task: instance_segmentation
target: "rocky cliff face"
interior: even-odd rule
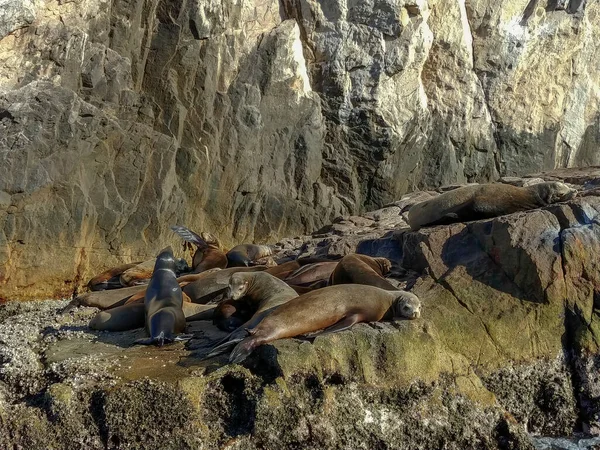
[[[600,4],[590,0],[475,0],[389,0],[360,2],[287,0],[236,1],[162,0],[0,0],[0,298],[69,294],[94,271],[118,262],[146,258],[167,242],[176,243],[167,228],[177,222],[216,233],[228,244],[251,240],[262,241],[315,230],[337,216],[374,209],[413,189],[467,181],[480,181],[557,167],[600,163],[597,149],[600,133]]]

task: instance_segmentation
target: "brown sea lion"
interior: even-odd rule
[[[302,295],[309,292],[329,286],[328,285],[328,280],[321,280],[311,284],[299,286],[300,285],[290,285],[290,287],[296,291],[299,295]]]
[[[219,240],[210,233],[204,232],[199,235],[185,227],[181,226],[172,226],[171,229],[186,241],[196,245],[197,248],[192,259],[192,273],[200,273],[213,268],[219,268],[223,269],[227,267],[227,258],[225,254],[221,249]]]
[[[236,267],[224,269],[215,272],[198,274],[199,276],[192,282],[183,287],[183,291],[191,298],[192,302],[204,304],[215,299],[215,298],[224,293],[228,286],[231,275],[238,272],[256,272],[265,270],[267,266],[254,266],[252,267]]]
[[[560,182],[545,182],[524,187],[520,187],[499,183],[466,186],[449,191],[431,199],[416,204],[411,207],[408,214],[408,221],[412,230],[417,230],[421,227],[485,219],[546,206],[553,203],[565,201],[573,198],[577,191]]]
[[[339,263],[335,261],[329,261],[325,262],[321,262],[304,265],[283,280],[290,285],[309,285],[324,280],[328,280],[334,270]]]
[[[93,291],[82,294],[75,298],[67,307],[83,306],[98,307],[96,308],[105,309],[124,304],[132,295],[145,290],[146,286],[135,286],[127,288],[117,289],[102,291]]]
[[[341,259],[341,257],[328,258],[318,257],[302,257],[291,261],[287,261],[283,263],[273,267],[269,267],[266,272],[280,279],[284,279],[289,276],[294,272],[302,267],[307,265],[312,264],[327,262],[332,262]]]
[[[301,267],[300,263],[296,260],[292,260],[294,261],[289,261],[266,269],[265,272],[270,274],[280,279],[284,279],[296,270]]]
[[[185,339],[183,336],[177,336],[185,330],[186,322],[182,307],[183,303],[182,291],[177,282],[175,270],[176,264],[171,247],[167,247],[158,254],[151,279],[146,290],[144,305],[145,309],[145,327],[150,338],[135,340],[136,344],[161,346],[167,343]]]
[[[89,324],[90,328],[100,331],[124,331],[144,327],[145,323],[145,307],[143,302],[137,302],[98,312],[92,319]],[[182,308],[186,321],[198,320],[198,317],[205,317],[206,320],[210,320],[216,305],[202,305],[189,302],[183,302]]]
[[[249,268],[239,268],[223,269],[213,268],[197,274],[188,274],[177,278],[178,283],[183,290],[184,294],[188,295],[193,303],[207,303],[223,293],[227,286],[230,274],[239,271],[256,271],[265,270],[265,266],[256,266]],[[127,304],[138,301],[144,297],[146,291],[141,291],[135,295],[133,295],[124,303]],[[220,275],[213,275],[217,272],[224,272]]]
[[[336,268],[333,271],[329,280],[329,285],[358,284],[375,286],[390,291],[396,291],[399,290],[382,276],[386,274],[391,270],[391,262],[386,258],[376,257],[374,258],[366,255],[356,254],[351,254],[343,257]]]
[[[154,266],[156,262],[155,258],[148,260],[141,263],[124,271],[120,276],[120,282],[122,286],[127,287],[143,284],[147,284],[153,273]]]
[[[257,326],[247,329],[250,335],[237,344],[230,356],[230,362],[237,363],[241,362],[258,346],[283,338],[293,337],[320,330],[324,333],[330,333],[346,330],[356,323],[363,322],[375,322],[383,319],[406,318],[412,319],[420,317],[421,303],[416,295],[403,291],[387,291],[373,286],[361,285],[340,285],[328,287],[310,292],[280,306],[259,322]]]
[[[298,297],[297,293],[283,281],[265,272],[256,273],[236,273],[231,276],[226,297],[234,301],[253,305],[255,312],[250,318],[236,328],[225,338],[213,348],[207,357],[211,357],[224,352],[231,348],[246,336],[245,329],[254,327],[265,317],[280,306]],[[230,332],[224,325],[213,319],[213,323],[219,328]]]
[[[120,275],[125,271],[140,264],[139,262],[122,265],[114,268],[109,269],[94,277],[87,284],[88,288],[93,291],[98,291],[108,289],[114,289],[123,287],[120,281]]]
[[[241,326],[250,318],[256,310],[256,306],[242,300],[225,299],[217,304],[213,314],[212,320],[215,325],[222,330],[231,331],[236,329]]]
[[[266,245],[246,244],[242,244],[234,247],[227,253],[228,267],[243,267],[248,266],[259,259],[271,256],[273,252],[272,248]]]

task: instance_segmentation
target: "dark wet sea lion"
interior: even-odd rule
[[[417,230],[421,227],[485,219],[546,206],[553,203],[569,200],[576,195],[576,190],[570,188],[562,182],[545,182],[524,187],[520,187],[499,183],[466,186],[449,191],[431,199],[413,205],[409,210],[408,221],[412,230]]]
[[[114,289],[123,287],[120,281],[120,275],[125,271],[140,264],[140,262],[125,264],[107,270],[89,280],[87,286],[93,291],[98,291],[108,289]]]
[[[171,247],[167,247],[158,255],[152,276],[146,291],[144,304],[145,308],[145,327],[150,338],[137,340],[137,344],[162,346],[167,343],[183,339],[177,335],[183,332],[186,326],[185,316],[183,312],[183,295],[178,283],[175,271],[176,263]]]
[[[272,248],[266,245],[246,244],[242,244],[234,247],[226,254],[228,261],[228,267],[243,267],[251,265],[254,262],[258,260],[272,255],[273,251]]]
[[[297,293],[283,281],[265,272],[256,273],[236,273],[231,276],[227,296],[231,300],[247,303],[254,306],[255,312],[246,322],[240,325],[218,344],[210,353],[208,357],[227,351],[246,336],[245,328],[253,328],[265,317],[282,305],[298,297]],[[224,329],[224,323],[215,322],[220,329]]]
[[[382,276],[386,274],[391,270],[391,262],[386,258],[376,257],[374,258],[366,255],[356,254],[351,254],[344,257],[333,271],[329,280],[329,285],[356,284],[369,285],[392,291],[399,290]]]
[[[230,356],[230,362],[238,363],[244,360],[256,347],[283,338],[293,337],[320,330],[326,333],[338,332],[349,328],[356,323],[376,321],[403,317],[412,319],[420,316],[421,305],[419,299],[413,294],[403,291],[388,291],[372,286],[352,284],[332,286],[310,292],[292,300],[280,306],[260,321],[256,327],[247,329],[250,335],[237,344]]]

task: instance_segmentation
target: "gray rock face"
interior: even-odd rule
[[[35,18],[35,9],[33,1],[29,0],[21,0],[17,1],[13,0],[0,0],[0,39],[17,30],[31,24]]]
[[[600,164],[597,148],[600,134],[600,7],[599,2],[538,0],[425,2],[400,0],[308,2],[304,0],[218,1],[138,0],[0,1],[0,298],[65,295],[76,290],[89,275],[115,263],[149,259],[166,243],[177,243],[167,228],[177,222],[216,234],[227,245],[313,232],[337,217],[377,209],[415,189],[486,180],[575,165]]]

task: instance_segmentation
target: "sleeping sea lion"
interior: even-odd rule
[[[236,267],[224,269],[215,272],[198,274],[197,278],[192,282],[183,287],[183,291],[191,298],[192,302],[204,304],[215,299],[215,298],[224,293],[228,286],[231,275],[240,272],[256,272],[265,270],[267,266],[254,266],[252,267]]]
[[[284,282],[266,272],[256,273],[236,273],[231,276],[226,296],[233,301],[244,302],[254,306],[255,311],[251,318],[239,326],[213,348],[207,357],[211,357],[226,351],[231,348],[246,336],[245,329],[254,327],[274,310],[298,296],[296,292]],[[220,329],[224,329],[223,323],[217,321],[216,324]]]
[[[228,267],[241,267],[248,266],[252,263],[262,258],[264,258],[273,254],[272,248],[266,245],[246,244],[242,244],[234,247],[226,254],[228,262]]]
[[[351,254],[343,257],[337,266],[333,271],[329,280],[329,285],[354,284],[358,284],[375,286],[390,291],[396,291],[399,289],[382,277],[389,272],[391,268],[391,263],[387,258],[377,257],[374,258],[366,255],[356,254]]]
[[[84,293],[75,298],[67,307],[69,309],[79,306],[85,306],[96,307],[101,309],[105,309],[122,305],[131,297],[141,291],[145,290],[146,286],[135,286],[127,288],[114,289],[103,291],[95,291]]]
[[[431,199],[416,204],[411,207],[408,214],[408,221],[412,230],[417,230],[421,227],[484,219],[490,218],[545,206],[554,203],[570,200],[575,196],[577,191],[560,182],[545,182],[524,187],[520,187],[499,183],[466,186],[449,191]]]
[[[146,291],[144,304],[145,310],[145,327],[150,338],[138,340],[134,343],[145,345],[154,344],[160,346],[177,340],[181,340],[185,338],[177,335],[185,330],[186,322],[182,307],[183,303],[183,295],[176,278],[175,267],[175,259],[170,246],[160,252],[155,263],[154,270]]]
[[[238,363],[244,360],[256,347],[279,339],[292,337],[324,329],[323,333],[330,333],[346,330],[356,323],[363,322],[374,322],[382,319],[405,318],[413,319],[420,317],[421,303],[416,295],[403,291],[387,291],[373,286],[361,285],[338,285],[312,291],[282,305],[268,315],[253,328],[247,329],[250,336],[245,338],[235,347],[230,356],[230,362]]]
[[[96,291],[120,288],[122,287],[120,280],[120,275],[125,271],[140,264],[140,262],[126,264],[109,269],[94,277],[90,280],[87,285],[90,290]]]
[[[192,259],[192,273],[200,273],[213,268],[219,268],[223,269],[227,267],[227,257],[220,247],[220,243],[216,237],[209,233],[203,232],[199,235],[185,227],[176,225],[170,228],[186,241],[196,245],[197,248]]]
[[[329,261],[325,262],[321,262],[304,265],[284,279],[285,282],[290,285],[309,285],[324,280],[328,280],[336,267],[339,263],[336,261]]]
[[[120,276],[120,281],[121,285],[125,287],[129,287],[143,284],[147,284],[153,273],[153,270],[157,259],[150,259],[134,266],[124,271]]]

